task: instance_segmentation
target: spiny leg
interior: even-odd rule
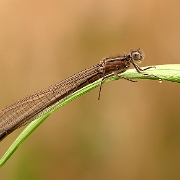
[[[103,77],[100,83],[100,86],[98,96],[98,100],[100,100],[100,98],[102,87],[102,83],[104,79],[104,77]]]
[[[127,68],[128,67],[125,67],[123,68],[113,72],[112,74],[104,75],[100,83],[100,87],[99,91],[98,100],[100,100],[100,97],[102,88],[102,84],[105,79],[115,76],[118,77],[120,77],[122,76],[119,76],[119,74],[124,72]],[[136,82],[127,78],[122,77],[124,80],[125,79],[129,80],[133,82]]]
[[[134,67],[138,73],[142,73],[143,76],[148,76],[153,77],[158,79],[160,83],[162,80],[162,79],[155,75],[146,73],[143,73],[141,72],[152,68],[157,68],[154,66],[150,66],[143,69],[133,62],[132,63]]]
[[[121,75],[119,75],[120,78],[133,82],[138,82],[136,80],[130,79],[125,77]]]
[[[162,79],[155,75],[146,73],[142,73],[143,76],[148,76],[156,78],[157,78],[161,83]],[[149,66],[149,67],[142,69],[141,68],[141,72],[152,68],[157,68],[154,66]]]
[[[115,75],[111,74],[105,76],[104,74],[101,80],[100,85],[98,96],[98,100],[100,100],[100,98],[102,87],[103,81],[108,78],[114,76]]]
[[[100,84],[100,87],[98,96],[98,100],[100,100],[100,97],[103,83],[104,80],[109,78],[115,76],[115,72],[114,74],[110,74],[102,77]]]
[[[102,89],[102,85],[104,80],[110,77],[116,76],[116,77],[120,78],[133,82],[138,82],[135,80],[130,79],[118,74],[119,73],[123,73],[121,71],[117,71],[112,74],[110,74],[108,75],[103,77],[100,83],[100,87],[98,96],[98,100],[100,100],[101,91]]]

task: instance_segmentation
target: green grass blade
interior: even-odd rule
[[[70,95],[66,98],[61,101],[62,102],[57,103],[50,108],[44,111],[42,115],[40,116],[35,120],[29,124],[17,138],[9,148],[7,151],[0,160],[0,167],[2,167],[5,163],[11,156],[16,150],[23,141],[41,124],[50,114],[56,110],[61,107],[80,96],[92,90],[100,85],[101,79],[97,81],[88,85],[81,89]],[[168,65],[159,65],[154,68],[147,70],[146,73],[151,74],[157,76],[163,80],[174,82],[180,82],[180,64],[170,64]],[[123,77],[131,79],[147,79],[156,80],[158,79],[150,76],[142,76],[144,75],[137,73],[136,69],[130,69],[123,73]],[[106,80],[102,83],[110,81],[117,80],[120,78],[116,76],[117,77],[111,77]]]

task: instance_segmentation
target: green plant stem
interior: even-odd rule
[[[11,156],[16,150],[23,141],[41,124],[50,114],[56,110],[61,107],[80,96],[92,90],[100,85],[101,79],[89,85],[88,85],[81,89],[75,92],[49,108],[42,113],[41,116],[37,117],[37,119],[30,123],[17,138],[9,148],[7,151],[0,160],[0,167],[2,167],[5,163]],[[145,73],[152,74],[158,77],[164,81],[164,80],[174,82],[180,82],[180,64],[171,64],[169,65],[159,65],[155,67],[157,68],[152,68],[146,71],[144,71]],[[131,79],[145,79],[158,80],[158,79],[152,76],[145,76],[139,73],[134,69],[130,69],[125,72],[126,73],[120,74],[120,75],[126,78]],[[103,83],[110,81],[117,80],[121,78],[117,76],[113,76],[103,81]]]

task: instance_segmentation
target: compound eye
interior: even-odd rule
[[[132,51],[131,54],[132,59],[136,61],[140,61],[143,60],[143,56],[141,52],[139,50],[137,51]]]

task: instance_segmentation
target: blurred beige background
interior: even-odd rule
[[[136,83],[121,80],[114,82],[106,83],[103,87],[100,101],[97,100],[98,94],[98,88],[72,102],[54,113],[26,140],[0,170],[1,180],[42,180],[47,179],[60,180],[110,180],[159,180],[180,179],[180,122],[179,111],[180,107],[179,84],[168,82],[158,83],[158,81],[140,80]],[[67,1],[63,0],[59,1],[54,0],[48,1],[34,0],[28,1],[11,0],[7,1],[0,1],[0,62],[1,66],[0,77],[0,107],[3,108],[13,102],[25,96],[52,84],[56,83],[75,73],[98,63],[104,57],[115,54],[127,52],[131,49],[141,47],[146,56],[141,66],[176,63],[180,62],[179,56],[180,44],[180,1],[144,0],[137,1],[129,0],[109,0],[103,1],[87,0]],[[0,157],[4,154],[14,140],[23,129],[22,127],[2,141],[0,147]]]

